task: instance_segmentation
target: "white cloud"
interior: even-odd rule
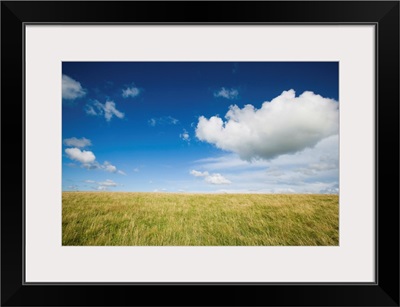
[[[84,180],[84,182],[92,184],[92,189],[103,191],[106,191],[110,189],[111,188],[118,186],[120,184],[118,184],[112,180],[108,179],[107,180],[98,182],[93,180]]]
[[[112,165],[110,162],[106,161],[102,164],[96,161],[96,158],[93,152],[89,151],[81,150],[78,148],[66,148],[65,151],[69,159],[77,161],[81,163],[81,167],[85,168],[89,170],[94,170],[98,169],[106,171],[112,173],[117,173],[122,175],[126,175],[126,173],[121,170],[118,170],[116,166]]]
[[[117,170],[116,166],[115,166],[111,164],[107,161],[106,160],[103,164],[103,167],[105,171],[113,173],[117,172]]]
[[[191,170],[190,173],[192,175],[195,177],[203,177],[205,181],[205,182],[216,185],[225,184],[231,184],[231,182],[220,174],[218,173],[214,173],[210,175],[207,171],[202,172],[194,170]]]
[[[209,173],[207,171],[203,172],[198,171],[194,170],[192,170],[191,169],[190,174],[196,177],[205,177],[209,176]]]
[[[118,186],[118,184],[113,181],[109,179],[106,180],[101,182],[97,182],[97,187],[94,188],[101,191],[106,191],[110,189],[111,188]]]
[[[134,168],[133,171],[135,172],[139,172],[140,171],[139,168]]]
[[[124,118],[125,114],[116,109],[116,104],[112,101],[107,101],[103,104],[97,101],[96,101],[92,104],[90,104],[86,105],[86,112],[88,115],[99,116],[104,116],[106,120],[106,121],[110,121],[114,116],[121,119]]]
[[[206,177],[205,180],[206,182],[217,185],[226,184],[231,184],[231,181],[230,181],[224,177],[220,174],[218,173],[214,173],[216,174],[211,174],[211,175]]]
[[[244,160],[264,159],[268,160],[283,154],[292,154],[314,146],[320,141],[325,138],[338,133],[339,119],[338,103],[332,99],[324,98],[311,92],[305,92],[297,98],[293,89],[284,92],[270,102],[264,102],[259,110],[248,104],[242,109],[235,105],[231,106],[225,117],[225,122],[218,116],[214,116],[208,119],[203,116],[200,117],[196,128],[196,137],[200,140],[213,144],[220,149],[237,153]]]
[[[79,139],[75,137],[71,137],[73,138],[64,139],[64,144],[67,146],[82,148],[85,147],[90,146],[92,145],[90,140],[83,137],[80,139]]]
[[[113,116],[115,116],[119,118],[123,118],[124,117],[124,113],[121,112],[116,109],[115,103],[111,101],[108,101],[103,105],[104,115],[107,121],[110,121]]]
[[[106,180],[102,182],[98,182],[99,186],[112,187],[118,186],[116,185],[118,184],[113,181],[109,179]]]
[[[67,155],[71,160],[75,160],[80,162],[83,164],[89,164],[95,161],[95,156],[92,151],[87,151],[83,150],[82,152],[79,148],[66,148],[65,151]]]
[[[80,82],[77,81],[73,79],[68,76],[63,74],[62,77],[62,97],[63,99],[72,100],[85,96],[86,92],[82,87],[80,83]]]
[[[122,95],[124,98],[133,97],[131,98],[138,96],[140,93],[140,89],[136,87],[132,86],[122,90]]]
[[[162,116],[164,117],[154,118],[150,118],[152,119],[148,120],[148,124],[153,127],[157,125],[175,125],[179,123],[179,120],[170,116]]]
[[[126,173],[121,170],[118,170],[118,168],[110,163],[111,162],[105,161],[104,161],[102,165],[101,165],[97,163],[97,168],[104,170],[111,173],[117,173],[122,175],[126,175]]]
[[[181,139],[189,143],[190,142],[190,138],[189,134],[186,129],[183,129],[183,131],[179,136]]]
[[[234,99],[238,98],[239,93],[238,90],[231,88],[233,89],[229,89],[222,87],[221,89],[215,92],[214,93],[214,97],[220,97],[228,99]]]

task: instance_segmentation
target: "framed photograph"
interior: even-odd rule
[[[399,306],[399,1],[332,2],[328,1],[184,2],[125,1],[121,2],[5,2],[1,3],[2,45],[1,80],[2,104],[1,304],[5,306],[243,305],[306,306]]]

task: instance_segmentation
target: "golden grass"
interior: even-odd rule
[[[62,245],[85,246],[317,246],[338,245],[339,237],[338,195],[267,194],[188,194],[154,193],[96,192],[62,192]]]

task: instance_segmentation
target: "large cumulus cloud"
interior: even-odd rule
[[[246,105],[242,109],[235,105],[231,106],[225,116],[225,121],[217,115],[208,119],[203,116],[200,117],[196,128],[196,137],[200,140],[213,144],[220,149],[237,153],[241,159],[249,161],[256,159],[264,159],[268,160],[283,154],[291,154],[314,146],[320,141],[325,138],[338,133],[339,125],[339,117],[338,102],[307,91],[297,97],[294,90],[288,90],[269,102],[264,102],[261,108],[257,109],[251,105]]]

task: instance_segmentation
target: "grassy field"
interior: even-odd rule
[[[187,194],[153,193],[91,192],[62,192],[62,245],[97,246],[260,246],[295,246],[338,245],[339,231],[339,220],[338,195],[260,194]]]

